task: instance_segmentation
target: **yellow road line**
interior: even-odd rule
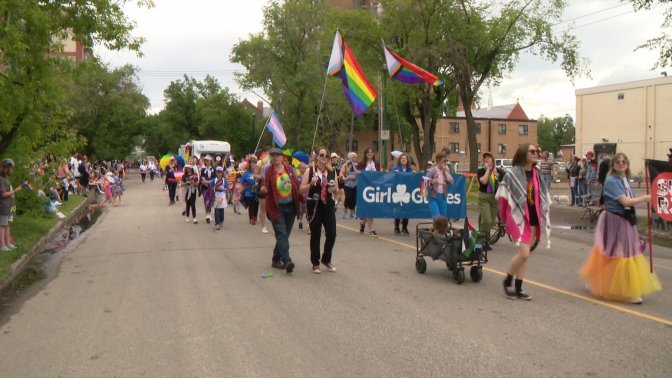
[[[569,291],[556,287],[531,280],[525,278],[525,282],[531,285],[539,287],[561,294],[578,299],[624,313],[670,326],[672,326],[672,321],[662,318],[637,311],[618,305]],[[384,237],[378,237],[378,239],[402,246],[416,251],[416,246],[408,244]],[[482,268],[489,272],[497,274],[501,276],[506,276],[506,273],[498,270],[486,267]],[[359,233],[359,230],[338,224],[338,227]]]

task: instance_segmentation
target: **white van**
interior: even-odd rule
[[[217,161],[231,154],[231,148],[229,143],[223,141],[201,140],[202,141],[192,140],[180,148],[180,153],[184,158],[187,154],[187,150],[189,156],[195,156],[199,159],[209,154]]]
[[[512,168],[512,159],[495,159],[495,167],[500,168],[507,170],[511,168]]]

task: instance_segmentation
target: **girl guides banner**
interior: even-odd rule
[[[357,216],[363,218],[389,218],[412,219],[431,219],[428,202],[421,188],[424,173],[394,173],[372,172],[361,172],[357,179]],[[453,175],[454,184],[448,186],[447,201],[447,214],[443,215],[449,219],[462,219],[466,217],[466,181],[463,175]]]

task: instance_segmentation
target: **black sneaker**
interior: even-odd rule
[[[274,268],[279,269],[285,269],[285,265],[280,261],[273,261],[271,266]]]
[[[396,235],[400,235],[401,233],[401,231],[397,228],[394,229],[394,234]]]
[[[285,264],[286,273],[289,274],[291,274],[293,272],[295,265],[292,261],[290,261]]]
[[[363,224],[360,224],[360,233],[363,234],[365,229],[365,224],[361,223]]]
[[[515,294],[518,299],[529,300],[530,300],[533,298],[523,290],[520,291]]]
[[[503,286],[505,294],[509,299],[516,299],[517,297],[515,290],[513,286],[507,286],[505,281],[503,281]]]
[[[405,227],[403,228],[402,228],[401,232],[406,236],[410,235],[410,233],[406,227]]]
[[[370,230],[369,236],[373,237],[377,237],[379,236],[375,230],[371,231]]]

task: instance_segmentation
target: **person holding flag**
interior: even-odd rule
[[[531,296],[522,289],[523,280],[527,271],[527,264],[530,254],[530,245],[541,236],[540,228],[543,220],[547,241],[547,248],[550,248],[550,206],[551,198],[547,188],[543,183],[539,171],[536,166],[539,155],[539,151],[533,144],[525,143],[518,148],[513,157],[512,167],[505,175],[500,183],[495,196],[499,203],[499,212],[501,221],[505,224],[507,232],[518,248],[518,252],[513,258],[507,271],[507,276],[503,283],[504,291],[508,299],[516,299],[531,300]],[[515,277],[515,289],[513,287]]]
[[[617,153],[611,161],[609,173],[604,184],[604,203],[605,211],[599,217],[595,230],[595,241],[588,259],[580,270],[580,275],[588,290],[595,296],[610,300],[623,301],[635,304],[643,303],[642,297],[662,289],[660,282],[655,274],[648,271],[646,260],[640,248],[640,238],[636,225],[635,204],[651,201],[651,194],[634,197],[634,191],[630,184],[630,171],[628,157],[623,153]]]

